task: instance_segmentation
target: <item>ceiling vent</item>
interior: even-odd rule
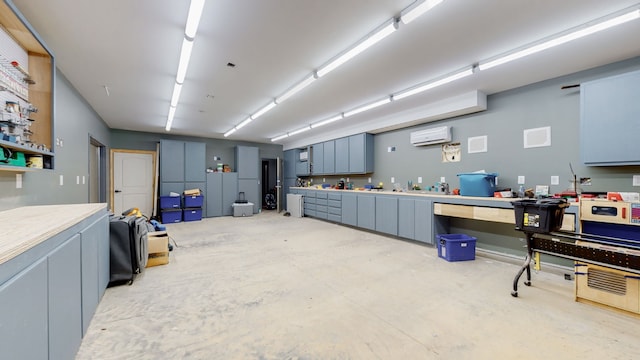
[[[410,140],[412,145],[417,146],[421,146],[441,143],[450,142],[451,140],[451,130],[449,126],[441,126],[443,127],[432,128],[414,132],[410,133]]]

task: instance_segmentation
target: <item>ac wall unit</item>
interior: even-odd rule
[[[440,127],[432,128],[414,132],[410,133],[410,140],[412,145],[417,146],[421,146],[442,143],[451,141],[451,130],[449,126],[442,126]]]

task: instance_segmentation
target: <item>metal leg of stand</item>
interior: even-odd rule
[[[531,248],[531,241],[533,237],[533,233],[526,233],[527,239],[527,254],[523,265],[519,271],[514,279],[513,284],[513,290],[510,294],[514,297],[518,297],[518,292],[517,285],[518,287],[518,282],[520,278],[526,269],[527,275],[527,281],[523,282],[527,286],[531,286],[531,274],[530,265],[532,258],[533,254],[533,250]]]

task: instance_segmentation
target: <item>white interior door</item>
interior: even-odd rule
[[[146,217],[151,217],[153,206],[154,174],[154,158],[153,153],[145,153],[123,152],[114,151],[113,156],[113,204],[114,214],[120,214],[124,211],[134,207],[139,209]]]

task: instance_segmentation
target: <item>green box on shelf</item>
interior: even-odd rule
[[[10,157],[9,156],[9,160],[8,165],[15,166],[26,167],[26,161],[25,154],[22,152],[14,151]]]

